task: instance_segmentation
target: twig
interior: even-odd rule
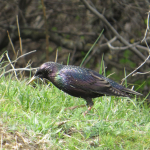
[[[99,12],[88,3],[87,0],[81,0],[89,10],[104,22],[110,29],[117,37],[122,43],[128,46],[130,46],[130,43],[129,45],[128,41],[125,40],[113,27],[101,13]],[[129,47],[137,56],[143,60],[145,60],[146,59],[144,55],[134,47]]]
[[[4,54],[7,52],[4,52],[0,58],[0,63],[1,63],[4,57]]]
[[[136,45],[136,47],[142,50],[144,50],[149,52],[149,49],[147,47],[140,45]]]
[[[15,51],[15,49],[13,45],[12,41],[9,34],[9,31],[7,31],[8,37],[13,50],[13,51],[15,55],[16,58],[17,56],[17,55]]]
[[[17,77],[16,71],[13,69],[15,69],[12,63],[11,62],[10,58],[9,57],[7,52],[6,55],[6,56],[14,71],[15,76],[18,81],[19,81]]]
[[[144,73],[140,72],[137,72],[131,75],[134,76],[138,74],[146,74],[150,73],[150,71]]]
[[[114,38],[107,42],[108,47],[112,50],[125,50],[131,47],[136,47],[142,50],[148,51],[149,53],[149,49],[148,48],[138,44],[141,42],[137,42],[128,46],[120,47],[115,47],[110,44],[112,43],[117,39],[116,35]],[[146,40],[149,39],[148,37]]]
[[[66,121],[56,122],[55,125],[57,125],[59,127],[68,122],[68,120],[64,120]]]
[[[21,58],[32,53],[36,52],[36,50],[32,50],[34,51],[31,51],[20,56],[15,60],[12,62],[15,62],[19,60]]]
[[[58,50],[57,48],[56,53],[55,61],[57,64],[58,54]]]
[[[149,20],[150,10],[148,13],[148,18],[146,31],[144,37],[142,41],[145,41],[147,48],[149,49],[149,54],[147,58],[146,58],[142,64],[129,74],[124,78],[122,80],[121,85],[125,80],[127,78],[135,72],[145,64],[146,62],[150,57],[150,49],[146,40],[145,40],[146,38],[147,32],[149,29]],[[136,72],[136,74],[137,74],[137,73]],[[134,73],[134,75],[135,75],[135,74]]]
[[[2,69],[10,65],[11,64],[16,62],[21,58],[32,53],[36,52],[36,50],[33,50],[33,51],[26,53],[20,56],[16,59],[7,65],[1,68]]]
[[[125,80],[127,78],[135,72],[145,64],[148,59],[149,59],[150,55],[149,55],[142,64],[129,74],[124,78],[122,80],[121,85]]]
[[[114,42],[117,38],[116,35],[115,37],[111,39],[111,40],[106,43],[109,44],[110,44]]]
[[[125,50],[131,47],[133,47],[137,46],[140,42],[137,42],[133,44],[128,45],[130,46],[119,47],[115,47],[111,45],[112,44],[108,42],[108,47],[112,50]]]
[[[110,74],[107,76],[107,78],[113,75],[114,74],[116,73],[114,72]]]
[[[89,10],[103,21],[111,30],[117,37],[122,43],[128,46],[129,46],[129,48],[138,56],[143,60],[145,61],[137,68],[124,78],[122,80],[122,84],[124,80],[125,82],[125,79],[131,75],[141,67],[147,62],[149,62],[148,60],[150,56],[150,52],[149,55],[146,59],[145,57],[141,52],[136,49],[136,47],[130,47],[132,45],[127,42],[129,41],[127,41],[114,29],[104,16],[100,13],[87,2],[87,0],[81,0]],[[147,28],[145,33],[144,40],[145,40],[147,33],[147,32],[149,29],[149,18],[150,10],[148,13],[148,17]],[[147,42],[145,41],[146,44],[149,49]]]
[[[44,3],[44,2],[45,1],[41,0],[43,11],[44,18],[45,26],[46,42],[46,58],[47,62],[49,59],[48,55],[49,41],[49,35],[48,32],[49,34],[48,30],[48,26],[46,16],[46,9]]]
[[[10,72],[15,71],[28,71],[37,70],[38,68],[39,67],[35,68],[23,68],[11,69],[5,72],[0,75],[0,78],[4,75]]]
[[[148,14],[147,19],[147,26],[144,37],[141,42],[146,41],[147,32],[149,29],[149,19],[150,11],[146,14]]]
[[[22,72],[21,70],[20,73],[17,75],[20,75],[20,80],[23,78],[25,71]],[[29,60],[26,65],[25,68],[31,67],[31,60]]]
[[[20,45],[20,50],[22,56],[22,40],[20,36],[20,29],[18,19],[18,14],[16,17],[18,30],[19,41]]]

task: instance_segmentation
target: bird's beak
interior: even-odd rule
[[[33,76],[27,84],[28,85],[36,79],[39,78],[37,76]]]

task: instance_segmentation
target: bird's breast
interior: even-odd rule
[[[63,89],[63,88],[65,84],[65,79],[60,76],[62,75],[57,74],[51,81],[57,88],[62,89]]]

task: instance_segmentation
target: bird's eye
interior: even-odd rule
[[[35,76],[39,76],[39,77],[43,75],[43,72],[40,70],[38,70],[35,74]]]

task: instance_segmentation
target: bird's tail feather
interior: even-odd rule
[[[142,94],[137,92],[127,88],[125,88],[121,91],[128,93],[129,94],[140,95],[144,95]]]

